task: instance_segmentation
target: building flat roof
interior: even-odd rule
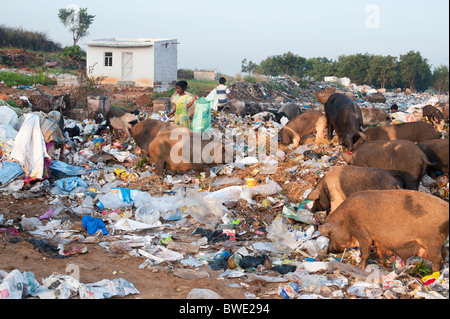
[[[171,41],[176,39],[161,39],[141,38],[110,38],[106,39],[93,40],[86,43],[89,46],[114,47],[149,47],[153,46],[155,42],[162,41]]]

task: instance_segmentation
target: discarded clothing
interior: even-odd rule
[[[107,235],[109,233],[108,232],[104,223],[101,219],[97,218],[93,218],[92,216],[87,215],[82,218],[82,224],[90,235],[94,235],[98,230],[102,230],[103,235]]]
[[[66,256],[64,255],[59,254],[59,249],[58,247],[51,244],[50,244],[44,240],[37,240],[39,239],[37,239],[31,238],[26,240],[35,246],[33,248],[39,250],[40,253],[47,257],[52,258],[58,258],[56,259],[66,258]]]

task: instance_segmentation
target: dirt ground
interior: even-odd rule
[[[175,276],[172,270],[180,268],[179,263],[170,264],[164,264],[150,268],[138,269],[145,259],[130,256],[125,253],[110,253],[96,243],[90,244],[73,243],[65,246],[65,251],[73,247],[87,246],[89,252],[73,255],[62,259],[47,257],[34,248],[33,244],[27,241],[30,236],[25,232],[20,232],[17,236],[3,231],[0,235],[0,269],[7,272],[17,269],[21,272],[33,272],[37,281],[41,284],[43,278],[50,276],[54,272],[68,275],[73,274],[73,265],[79,268],[79,282],[84,283],[91,283],[106,279],[124,278],[133,284],[140,294],[115,298],[134,299],[185,299],[192,288],[201,288],[213,290],[218,293],[225,299],[245,299],[244,289],[230,287],[226,284],[240,281],[237,279],[217,280],[220,271],[215,271],[208,267],[201,267],[201,270],[205,270],[210,274],[210,278],[186,279]],[[24,215],[28,217],[35,217],[41,215],[49,206],[45,198],[15,200],[13,196],[1,197],[0,199],[0,206],[6,220],[11,219],[18,220]],[[81,227],[81,221],[74,221],[75,225]]]

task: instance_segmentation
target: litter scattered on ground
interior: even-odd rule
[[[336,255],[327,252],[329,240],[317,230],[326,218],[326,212],[311,212],[312,204],[306,197],[330,168],[346,164],[338,158],[343,148],[334,140],[318,145],[308,137],[295,149],[279,145],[277,155],[260,158],[245,155],[232,163],[211,168],[210,177],[198,176],[191,172],[158,176],[153,173],[153,165],[137,155],[135,142],[124,137],[112,138],[109,130],[98,131],[101,125],[92,119],[80,120],[64,118],[64,127],[80,127],[79,134],[71,136],[65,131],[66,148],[49,148],[44,138],[24,141],[31,133],[39,135],[39,118],[31,115],[18,115],[13,107],[0,100],[3,118],[0,124],[1,159],[0,164],[0,193],[19,202],[44,196],[49,204],[48,210],[37,206],[33,216],[10,219],[7,213],[0,213],[0,234],[9,240],[24,238],[37,252],[50,259],[69,259],[88,252],[93,245],[111,253],[143,260],[135,271],[155,271],[161,267],[175,276],[187,280],[211,277],[210,271],[216,272],[223,285],[242,289],[247,298],[326,299],[366,298],[371,299],[448,299],[448,254],[440,273],[421,272],[429,269],[426,259],[414,257],[401,261],[386,260],[386,266],[371,258],[366,269],[357,268],[361,253],[357,247]],[[100,299],[140,294],[133,284],[121,278],[85,284],[70,276],[55,273],[37,283],[33,273],[14,270],[8,273],[0,269],[0,298],[81,299]],[[300,88],[298,83],[289,79],[278,79],[276,84],[237,82],[230,86],[233,96],[250,103],[260,103],[264,109],[277,110],[287,103],[296,103],[304,111],[323,107],[314,94],[320,89],[337,87],[329,82],[308,82],[307,88]],[[399,113],[391,114],[396,123],[421,120],[421,109],[434,96],[427,94],[384,93],[385,103],[369,102],[373,89],[367,87],[349,86],[346,92],[351,94],[361,107],[376,107],[388,111],[392,104],[399,105]],[[211,121],[213,129],[232,131],[236,136],[245,135],[245,129],[265,129],[271,138],[279,123],[255,123],[251,118],[212,112]],[[426,175],[421,185],[422,189],[448,201],[448,174],[441,173],[435,178]],[[196,288],[194,281],[186,299],[220,299],[222,292]],[[140,119],[162,116],[145,110],[138,115]],[[23,142],[18,146],[28,145],[30,153],[16,145],[18,137]],[[437,100],[446,101],[449,96],[440,96]],[[302,94],[291,94],[298,89]]]

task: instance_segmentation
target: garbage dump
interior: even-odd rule
[[[328,136],[318,145],[313,136],[304,137],[296,148],[278,142],[277,133],[287,121],[256,122],[250,117],[211,111],[211,128],[225,134],[224,144],[236,152],[233,160],[210,168],[208,174],[197,174],[193,171],[157,175],[150,157],[138,153],[135,141],[124,136],[113,137],[110,130],[92,118],[68,117],[70,107],[63,100],[31,89],[28,96],[31,108],[17,114],[18,108],[0,100],[0,140],[1,144],[0,179],[0,230],[2,245],[38,254],[49,263],[55,261],[55,270],[45,274],[40,270],[41,284],[33,272],[20,268],[20,260],[14,265],[14,257],[3,255],[0,264],[0,299],[68,299],[141,298],[146,286],[146,280],[139,281],[140,276],[152,276],[168,282],[184,280],[182,286],[173,289],[173,298],[202,299],[234,298],[263,299],[449,299],[448,238],[442,244],[447,254],[437,271],[432,270],[431,261],[414,253],[403,259],[394,252],[377,254],[380,247],[372,247],[367,266],[361,269],[362,250],[358,244],[350,245],[342,251],[330,252],[330,237],[318,231],[327,221],[328,211],[312,210],[314,203],[308,197],[328,171],[334,167],[348,165],[339,154],[346,151],[335,137]],[[301,111],[323,110],[323,95],[315,94],[320,90],[345,92],[361,107],[379,108],[389,113],[394,120],[388,125],[422,120],[421,109],[428,104],[446,103],[449,97],[420,93],[409,94],[389,92],[381,93],[367,86],[357,86],[344,79],[339,87],[333,82],[296,81],[282,78],[260,83],[235,82],[230,87],[232,97],[248,103],[258,103],[266,110],[278,110],[287,103],[295,103]],[[425,173],[418,190],[449,204],[449,171],[437,173],[434,179]],[[31,115],[37,111],[60,110],[65,115],[63,131],[56,125],[50,126],[53,133],[62,133],[65,142],[44,139],[38,117]],[[88,266],[89,260],[101,254],[107,256],[103,262],[120,270],[84,284],[83,274],[101,266]],[[140,108],[138,118],[171,121],[163,113]],[[81,278],[68,275],[58,262],[79,265]],[[156,293],[146,291],[145,298],[160,298]],[[441,132],[443,139],[448,138],[448,123]],[[390,113],[392,104],[398,105],[398,112]]]

